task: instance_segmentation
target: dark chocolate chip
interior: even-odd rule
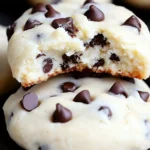
[[[148,92],[138,91],[139,94],[142,99],[146,102],[148,101],[150,94]]]
[[[141,24],[137,17],[135,17],[134,15],[132,16],[125,21],[122,25],[131,26],[137,28],[140,33],[141,28]]]
[[[68,109],[64,107],[60,104],[59,103],[56,105],[56,109],[53,115],[53,122],[57,122],[64,123],[70,121],[72,118],[72,112]]]
[[[31,111],[38,107],[38,98],[36,94],[32,93],[29,93],[25,95],[20,103],[21,103],[21,106],[27,111]]]
[[[36,58],[36,59],[43,56],[47,56],[44,54],[38,54]]]
[[[111,88],[110,88],[109,92],[110,92],[117,95],[121,94],[125,96],[127,99],[128,95],[123,87],[120,83],[121,82],[115,82]]]
[[[33,87],[35,85],[33,85],[29,87],[22,87],[24,91],[27,91]]]
[[[105,60],[103,59],[98,60],[96,63],[95,63],[93,67],[97,67],[104,66],[105,62]]]
[[[32,13],[31,11],[32,14],[38,12],[46,12],[47,10],[45,4],[41,3],[37,3],[39,4],[34,5],[32,9]]]
[[[82,91],[76,95],[73,101],[77,102],[81,102],[82,103],[87,104],[91,103],[92,99],[90,94],[88,90],[83,90],[85,91]]]
[[[68,62],[65,61],[61,64],[60,65],[62,69],[62,70],[66,70],[70,67],[69,66]]]
[[[50,58],[46,58],[45,60],[44,58],[43,64],[44,62],[43,71],[45,73],[51,72],[49,71],[52,69],[53,65],[52,59]]]
[[[74,53],[74,54],[70,56],[70,60],[71,62],[77,64],[75,63],[80,63],[80,56],[82,56],[82,54],[83,53],[78,52]]]
[[[73,19],[70,17],[66,17],[68,18],[61,18],[53,20],[52,24],[51,24],[53,28],[57,29],[58,28],[62,27],[67,31],[69,35],[73,37],[74,35],[75,37],[75,32],[77,32],[78,31],[76,27],[75,27],[73,23]]]
[[[120,58],[114,53],[112,53],[110,57],[110,60],[115,61],[120,61]]]
[[[59,95],[54,94],[56,95],[52,95],[49,97],[57,97]]]
[[[28,19],[24,27],[24,31],[27,30],[31,29],[42,24],[42,23],[36,20],[34,20]]]
[[[91,3],[96,3],[92,0],[86,0],[83,5],[85,5]]]
[[[7,35],[8,40],[10,40],[10,39],[14,33],[15,28],[16,26],[16,25],[15,21],[12,25],[8,26],[6,33]]]
[[[135,79],[134,78],[124,77],[120,77],[121,79],[129,82],[135,84]]]
[[[60,15],[60,13],[55,10],[52,6],[53,5],[48,4],[47,6],[46,4],[46,9],[48,10],[46,14],[45,12],[45,17],[50,18],[55,17]]]
[[[67,92],[74,92],[77,88],[76,84],[75,84],[71,82],[66,82],[64,83],[60,86],[62,90],[64,93]]]
[[[96,21],[99,22],[104,20],[105,18],[104,13],[99,9],[95,6],[93,5],[91,5],[88,11],[86,11],[84,15],[90,20],[92,21]]]
[[[103,47],[106,46],[108,44],[107,39],[108,38],[106,38],[101,34],[96,35],[94,38],[93,38],[89,44],[86,44],[92,47],[97,46],[101,45],[99,46]]]
[[[36,36],[36,40],[39,42],[44,38],[44,34],[37,34]]]
[[[65,54],[63,54],[62,58],[64,61],[68,63],[69,62],[73,63],[77,64],[75,63],[80,63],[80,56],[82,56],[82,53],[80,52],[75,52],[77,53],[72,54],[74,55],[68,56]]]
[[[49,149],[47,145],[43,145],[39,147],[38,150],[49,150]]]
[[[99,111],[103,111],[108,117],[109,118],[113,117],[112,116],[112,113],[109,107],[105,106],[101,106],[99,110]]]

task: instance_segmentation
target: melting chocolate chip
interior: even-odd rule
[[[35,85],[33,85],[29,87],[22,87],[24,91],[27,91],[33,87]]]
[[[31,29],[42,24],[42,23],[36,20],[34,20],[28,19],[24,27],[24,31],[27,30]]]
[[[80,56],[82,56],[82,53],[78,52],[76,52],[76,53],[70,56],[70,60],[71,62],[77,64],[75,63],[80,63]]]
[[[91,3],[96,3],[92,0],[86,0],[84,4],[82,5],[85,5]]]
[[[101,106],[99,110],[99,111],[103,111],[108,117],[109,118],[113,117],[112,116],[112,113],[109,107],[105,106]]]
[[[61,63],[60,65],[62,69],[62,70],[66,70],[70,67],[69,66],[68,62],[64,61],[62,65]]]
[[[134,78],[124,77],[120,77],[121,79],[129,82],[135,84],[135,82]]]
[[[45,73],[51,72],[49,71],[52,69],[53,65],[52,59],[50,58],[46,58],[45,60],[44,58],[43,64],[44,62],[43,71]]]
[[[82,91],[76,95],[73,101],[76,102],[80,102],[86,104],[87,104],[91,103],[92,99],[90,94],[88,90],[83,90],[85,91]]]
[[[88,46],[92,46],[90,47],[99,46],[103,47],[106,46],[108,44],[107,39],[108,38],[106,38],[101,34],[96,35],[94,38],[93,38],[89,44],[86,45]]]
[[[39,3],[35,5],[34,5],[32,9],[32,13],[31,11],[32,14],[38,12],[46,12],[47,11],[46,7],[43,3]]]
[[[75,37],[75,32],[77,32],[78,31],[76,27],[75,27],[73,23],[73,19],[70,17],[66,17],[68,18],[61,18],[53,20],[52,24],[51,24],[53,28],[57,29],[58,28],[62,27],[67,31],[69,35],[73,37],[74,35]]]
[[[148,92],[138,91],[139,94],[142,99],[146,102],[148,101],[150,94]]]
[[[16,25],[15,21],[12,25],[8,26],[6,33],[7,34],[8,42],[14,33],[15,28],[16,26]]]
[[[77,87],[74,83],[70,82],[66,82],[62,84],[61,87],[61,88],[64,93],[67,92],[74,92],[77,88]]]
[[[95,63],[93,67],[97,67],[104,66],[105,62],[104,59],[101,59],[99,60]]]
[[[140,33],[141,28],[141,24],[139,20],[133,15],[134,16],[132,16],[125,21],[122,25],[131,26],[137,28]]]
[[[47,145],[43,145],[39,147],[38,150],[49,150]]]
[[[77,53],[72,54],[74,55],[68,56],[65,54],[63,54],[62,58],[64,61],[68,63],[69,62],[73,63],[77,64],[75,63],[80,63],[80,56],[82,56],[82,53],[80,52],[75,52]]]
[[[44,54],[38,54],[36,58],[36,59],[43,56],[47,56]]]
[[[61,14],[55,10],[49,3],[47,6],[46,4],[46,9],[48,10],[46,14],[45,13],[45,17],[50,18],[55,17]]]
[[[95,6],[93,5],[91,5],[88,11],[86,11],[84,15],[90,20],[92,21],[96,21],[99,22],[104,20],[105,18],[104,13],[99,9]]]
[[[32,93],[29,93],[25,95],[20,103],[21,103],[21,106],[27,111],[31,111],[38,107],[38,98],[36,94]]]
[[[109,92],[110,92],[117,95],[121,94],[125,96],[127,99],[128,95],[123,87],[120,83],[121,82],[115,82],[111,88],[110,88]]]
[[[53,122],[56,122],[65,123],[71,120],[72,118],[72,112],[68,109],[64,107],[60,104],[59,103],[56,105],[56,109],[53,115]]]
[[[120,61],[120,58],[114,53],[112,53],[110,57],[110,60],[115,61]]]

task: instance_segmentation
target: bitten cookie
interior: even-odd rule
[[[17,83],[15,79],[13,79],[11,71],[8,63],[7,56],[7,47],[8,45],[6,33],[6,27],[0,26],[0,95],[6,94],[7,93],[16,87]]]
[[[21,88],[7,100],[3,108],[5,116],[8,131],[12,139],[22,147],[28,150],[106,150],[110,149],[115,150],[148,150],[150,147],[150,109],[149,94],[150,90],[143,81],[136,79],[130,79],[122,80],[118,78],[83,78],[77,80],[71,77],[58,76],[53,78],[46,82],[36,85],[29,89],[25,89]]]
[[[112,4],[108,4],[88,3],[87,0],[82,8],[76,9],[78,6],[70,3],[68,9],[64,9],[64,4],[66,7],[66,4],[62,3],[55,5],[49,5],[39,4],[28,10],[7,30],[9,40],[8,58],[14,77],[25,87],[45,81],[50,77],[63,73],[74,71],[81,71],[86,68],[88,68],[97,73],[106,72],[118,76],[118,75],[130,77],[135,77],[140,79],[147,78],[150,73],[150,35],[147,26],[137,17],[133,13],[126,9]]]

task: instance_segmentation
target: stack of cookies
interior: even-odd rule
[[[149,96],[150,90],[142,80],[148,78],[150,74],[150,59],[149,55],[150,47],[150,35],[147,27],[143,21],[130,11],[122,7],[111,4],[103,4],[97,3],[91,0],[87,0],[82,6],[70,3],[66,3],[62,2],[54,5],[46,4],[38,4],[28,10],[15,22],[7,29],[7,33],[9,42],[8,51],[8,59],[13,75],[23,86],[14,94],[9,97],[3,108],[8,132],[11,138],[19,145],[27,150],[106,150],[110,149],[115,150],[148,150],[150,147],[150,100]]]

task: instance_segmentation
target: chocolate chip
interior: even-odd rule
[[[68,109],[64,107],[60,104],[59,103],[56,105],[56,109],[53,115],[53,122],[57,122],[64,123],[70,121],[72,118],[72,112]]]
[[[85,5],[91,3],[96,3],[92,0],[86,0],[84,4],[82,5]]]
[[[132,16],[125,21],[122,25],[131,26],[137,28],[140,33],[141,28],[141,24],[139,20],[138,21],[137,17],[135,17],[134,15]]]
[[[6,33],[7,34],[8,42],[14,33],[15,28],[16,26],[16,25],[15,21],[12,25],[8,26]]]
[[[90,94],[88,90],[83,90],[85,91],[82,91],[76,95],[73,101],[77,102],[81,102],[82,103],[87,104],[91,103],[92,99]]]
[[[69,66],[68,62],[64,61],[62,65],[61,63],[60,66],[62,69],[62,70],[66,70],[70,67]]]
[[[134,78],[124,77],[120,77],[121,79],[129,82],[135,84],[135,82]]]
[[[38,150],[49,150],[49,149],[47,145],[43,145],[39,147]]]
[[[39,3],[37,4],[34,6],[33,6],[31,14],[38,12],[46,12],[47,11],[46,7],[43,3]]]
[[[74,35],[75,37],[75,32],[77,32],[78,31],[76,27],[75,27],[73,23],[73,19],[70,17],[66,17],[68,18],[61,18],[53,20],[52,24],[51,24],[53,28],[57,29],[58,28],[62,27],[63,28],[67,31],[69,35],[73,37]]]
[[[120,83],[121,82],[115,82],[111,88],[110,88],[109,92],[110,92],[117,95],[121,94],[125,96],[127,99],[128,95],[123,87]]]
[[[99,110],[99,111],[103,111],[108,117],[109,118],[113,117],[112,116],[112,113],[109,107],[105,106],[101,106]]]
[[[142,99],[146,102],[148,101],[150,94],[148,92],[138,91],[139,94]]]
[[[48,4],[47,6],[46,4],[46,9],[48,10],[46,14],[45,15],[46,18],[50,18],[55,17],[60,15],[60,13],[55,10],[52,6],[53,5]]]
[[[105,62],[105,60],[103,59],[98,60],[96,63],[95,63],[93,67],[97,67],[104,66]]]
[[[24,91],[27,91],[33,87],[35,85],[33,85],[29,87],[22,87]]]
[[[120,58],[114,53],[112,53],[110,57],[110,60],[115,61],[120,61]]]
[[[38,54],[36,58],[36,59],[43,56],[47,56],[44,54]]]
[[[74,53],[74,54],[70,56],[70,60],[71,62],[77,64],[75,63],[80,63],[80,56],[82,56],[82,54],[83,53],[78,52]]]
[[[21,103],[21,106],[27,111],[31,111],[38,107],[38,98],[36,94],[32,93],[29,93],[25,95],[20,103]]]
[[[93,5],[91,5],[88,11],[86,11],[84,15],[90,20],[92,21],[96,21],[99,22],[104,20],[105,18],[104,13],[99,9],[95,6]]]
[[[82,56],[82,53],[80,52],[75,52],[77,53],[72,54],[74,55],[68,56],[65,54],[63,54],[62,58],[64,61],[68,63],[69,62],[73,63],[77,64],[75,63],[80,63],[80,56]]]
[[[70,82],[66,82],[64,83],[60,86],[62,90],[64,93],[67,92],[74,92],[77,88],[77,87],[74,83]]]
[[[36,20],[34,20],[28,19],[24,27],[24,31],[27,30],[31,29],[42,24],[42,23]]]
[[[53,65],[52,59],[50,58],[46,58],[45,60],[44,58],[43,64],[44,62],[43,71],[45,73],[51,72],[49,71],[52,69]]]
[[[96,35],[94,38],[93,38],[89,44],[86,44],[92,47],[96,46],[100,46],[103,47],[107,45],[108,44],[107,39],[108,38],[106,38],[101,34]]]

